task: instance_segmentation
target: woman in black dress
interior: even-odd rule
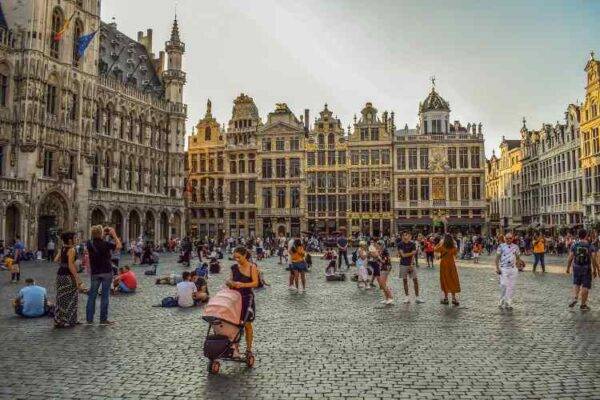
[[[54,260],[61,263],[57,272],[56,283],[56,298],[55,327],[59,328],[72,327],[78,324],[77,318],[78,300],[78,291],[83,289],[83,284],[79,277],[75,263],[77,257],[74,242],[75,233],[71,232],[66,232],[61,235],[63,245],[60,252]]]
[[[245,324],[246,350],[247,357],[252,355],[253,333],[253,327],[252,323],[255,317],[255,305],[253,289],[259,287],[259,274],[258,267],[250,261],[250,252],[244,247],[239,247],[234,250],[233,257],[236,262],[231,268],[231,277],[225,284],[230,288],[239,291],[242,297],[242,314],[240,319],[243,319],[250,309],[250,314]]]

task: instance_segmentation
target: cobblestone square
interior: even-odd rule
[[[290,292],[286,286],[287,274],[274,257],[261,264],[271,287],[257,294],[257,317],[255,329],[256,367],[248,370],[244,365],[223,363],[219,376],[207,376],[202,346],[207,325],[201,318],[201,310],[152,308],[163,297],[174,294],[174,286],[155,286],[153,277],[143,276],[143,267],[135,267],[140,287],[135,295],[111,296],[110,318],[118,321],[113,327],[81,326],[71,330],[54,330],[49,319],[24,320],[12,315],[8,302],[20,287],[9,283],[6,274],[2,275],[1,291],[0,334],[4,339],[0,360],[2,375],[0,398],[5,399],[311,399],[390,399],[403,398],[509,399],[600,398],[600,317],[597,300],[591,302],[592,311],[583,314],[566,308],[570,285],[568,276],[557,274],[534,275],[525,271],[519,278],[514,312],[501,311],[497,307],[497,278],[490,268],[459,268],[462,289],[461,306],[456,308],[439,305],[438,270],[419,269],[424,305],[401,305],[398,296],[402,287],[395,268],[391,282],[397,301],[394,306],[382,308],[378,291],[359,291],[353,282],[324,282],[324,261],[315,259],[316,263],[308,277],[308,291],[301,295]],[[54,295],[53,279],[56,265],[42,263],[25,265],[22,278],[33,277]],[[183,271],[173,256],[164,256],[158,273]],[[210,277],[211,291],[216,291],[225,278],[224,273]],[[86,298],[81,294],[79,308],[82,321]]]

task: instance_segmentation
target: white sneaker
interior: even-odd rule
[[[385,302],[386,305],[391,305],[395,302],[394,301],[391,297],[389,300],[388,298]]]
[[[406,296],[404,300],[403,301],[404,304],[409,304],[410,302],[410,297]]]
[[[513,309],[512,301],[510,300],[506,300],[505,304],[506,308],[510,310],[511,309]]]
[[[504,299],[500,299],[498,303],[498,308],[502,309],[505,306]]]
[[[303,289],[302,288],[298,288],[297,291],[298,294],[302,294],[303,293]]]
[[[424,304],[422,303],[426,302],[418,297],[416,297],[415,302],[418,304]]]
[[[289,288],[289,290],[293,292],[298,290],[292,285],[290,285]]]
[[[384,299],[380,301],[380,304],[387,304],[387,299]]]

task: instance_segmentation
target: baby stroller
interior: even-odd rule
[[[255,362],[255,356],[251,354],[241,356],[238,351],[238,346],[244,330],[244,326],[250,317],[253,309],[249,307],[247,313],[240,319],[242,304],[242,298],[240,293],[231,289],[226,288],[219,291],[215,296],[211,297],[205,308],[203,318],[209,325],[203,349],[204,355],[209,360],[207,368],[209,373],[216,374],[220,371],[220,364],[219,359],[227,361],[231,361],[244,363],[251,368]],[[213,332],[211,335],[211,328]]]

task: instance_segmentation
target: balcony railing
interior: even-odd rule
[[[303,210],[298,208],[286,209],[263,208],[259,210],[258,215],[262,217],[299,217],[303,215]]]
[[[22,193],[26,192],[27,185],[27,181],[23,179],[10,178],[4,177],[0,177],[0,191],[16,192],[20,192]]]

